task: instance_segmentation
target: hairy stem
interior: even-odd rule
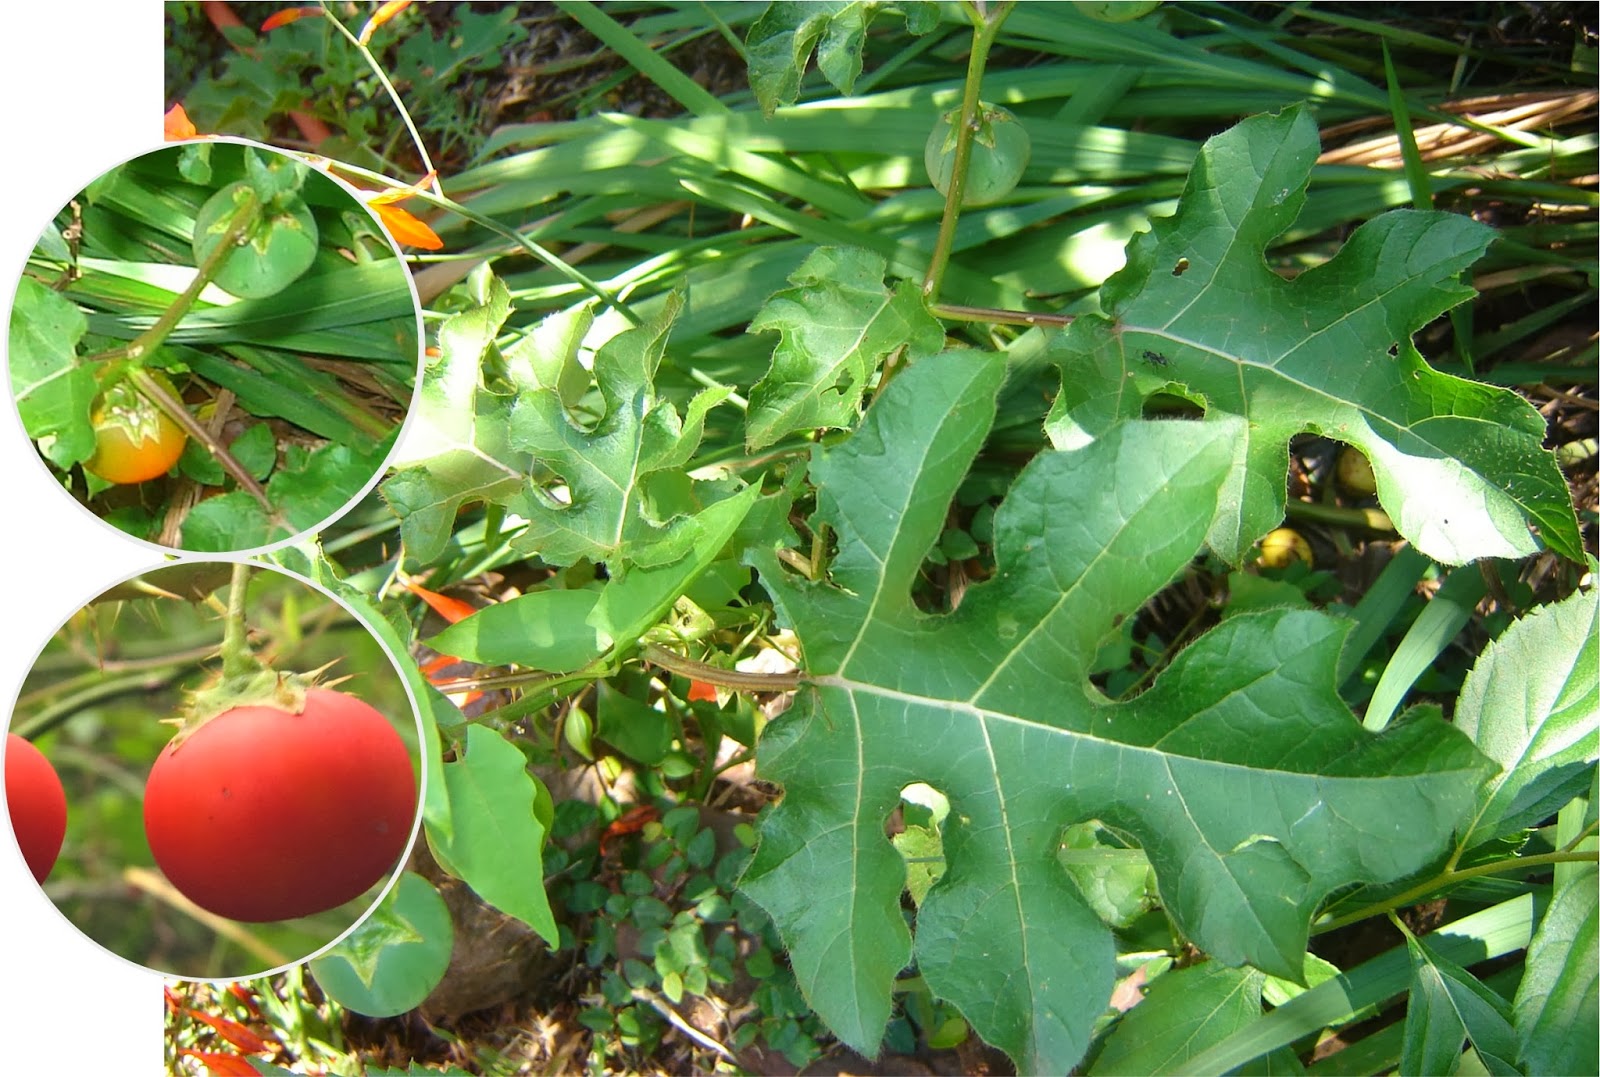
[[[1568,862],[1596,863],[1599,858],[1595,852],[1575,852],[1561,851],[1493,862],[1445,872],[1384,901],[1366,906],[1324,922],[1313,924],[1312,934],[1322,934],[1364,919],[1406,907],[1458,883],[1472,878],[1523,871],[1528,869]]]

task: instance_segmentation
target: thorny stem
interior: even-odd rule
[[[221,649],[224,680],[247,676],[260,667],[248,648],[245,606],[251,567],[239,561],[233,565]]]
[[[149,400],[184,430],[187,436],[205,446],[222,467],[233,477],[240,487],[252,496],[271,517],[277,518],[263,488],[189,411],[144,367],[134,367],[127,372],[126,377],[143,397]]]
[[[981,83],[990,49],[1015,0],[1006,0],[990,10],[984,5],[963,3],[963,7],[974,25],[974,39],[969,59],[959,122],[956,131],[956,144],[951,178],[937,240],[922,289],[930,304],[936,302],[953,245],[957,220],[964,192],[974,130],[978,120]]]
[[[1508,859],[1457,870],[1450,870],[1381,902],[1366,906],[1323,923],[1313,924],[1313,934],[1321,934],[1373,916],[1408,906],[1443,889],[1472,878],[1514,872],[1561,863],[1596,863],[1599,858],[1595,852],[1558,851],[1550,853]]]
[[[759,692],[785,692],[797,689],[802,682],[799,673],[754,673],[725,669],[679,655],[656,644],[645,642],[641,648],[644,659],[673,673],[722,687]]]
[[[1075,320],[1076,315],[1067,315],[936,303],[930,305],[930,312],[936,316],[948,320],[953,320],[1038,327],[1065,328]]]

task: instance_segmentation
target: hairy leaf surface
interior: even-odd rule
[[[820,248],[788,278],[792,288],[774,294],[750,325],[750,331],[779,330],[783,335],[768,373],[753,387],[746,423],[746,442],[751,449],[763,447],[794,431],[820,427],[847,428],[857,424],[863,394],[877,366],[889,355],[905,347],[911,360],[939,351],[943,343],[943,328],[929,313],[916,285],[904,280],[892,289],[885,286],[886,261],[879,255],[858,249]]]
[[[1492,230],[1462,215],[1395,210],[1361,225],[1332,260],[1285,280],[1264,261],[1264,246],[1293,223],[1305,201],[1307,181],[1320,146],[1312,114],[1296,106],[1276,115],[1253,117],[1205,143],[1176,211],[1129,244],[1127,266],[1107,281],[1100,296],[1105,316],[1082,316],[1067,330],[1062,346],[1063,386],[1048,427],[1057,447],[1069,447],[1099,436],[1121,419],[1138,416],[1147,397],[1169,386],[1203,403],[1209,415],[1244,419],[1208,544],[1235,563],[1284,516],[1287,442],[1295,434],[1310,430],[1358,446],[1372,462],[1380,500],[1401,534],[1434,559],[1454,565],[1482,557],[1519,558],[1538,549],[1530,524],[1549,547],[1569,558],[1582,558],[1581,543],[1565,482],[1550,452],[1542,448],[1545,421],[1527,402],[1508,390],[1444,375],[1428,367],[1410,338],[1430,320],[1475,294],[1457,279],[1494,239]]]
[[[814,451],[817,514],[839,539],[829,582],[812,585],[784,574],[772,552],[755,555],[764,581],[802,641],[808,682],[792,711],[766,729],[760,745],[760,773],[785,785],[742,885],[778,922],[806,998],[846,1043],[871,1054],[885,1030],[894,978],[912,958],[932,991],[956,1004],[979,1033],[1029,1072],[1066,1072],[1080,1058],[1112,988],[1112,936],[1081,899],[1057,856],[1066,825],[1099,818],[1140,840],[1156,872],[1164,905],[1183,932],[1218,960],[1300,980],[1312,910],[1334,887],[1398,878],[1441,853],[1488,766],[1463,735],[1432,718],[1399,723],[1378,736],[1365,732],[1333,690],[1344,624],[1314,612],[1285,610],[1235,616],[1185,650],[1140,698],[1113,704],[1087,682],[1100,642],[1195,556],[1215,515],[1243,422],[1125,422],[1077,451],[1041,453],[1023,472],[994,517],[995,573],[948,615],[922,613],[911,596],[925,556],[940,536],[951,500],[991,426],[1005,365],[999,355],[956,351],[922,361],[893,382],[848,441]],[[952,804],[943,832],[947,870],[918,910],[914,945],[900,907],[906,871],[883,826],[910,782],[928,783]]]
[[[1592,590],[1535,610],[1515,623],[1483,652],[1462,687],[1455,723],[1504,769],[1481,789],[1479,809],[1463,845],[1467,848],[1540,823],[1589,786],[1600,749],[1600,594]]]

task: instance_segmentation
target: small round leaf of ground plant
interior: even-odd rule
[[[360,896],[395,867],[407,845],[415,812],[415,775],[404,743],[387,718],[353,696],[322,688],[310,688],[298,713],[266,704],[242,705],[221,712],[175,738],[157,758],[145,786],[144,827],[154,859],[172,884],[197,905],[219,915],[248,923],[285,920],[330,910]]]
[[[995,202],[1011,192],[1020,180],[1030,158],[1031,144],[1028,134],[1012,112],[1000,107],[981,104],[977,114],[962,201],[963,206],[979,206]],[[957,125],[960,118],[960,109],[946,113],[938,119],[925,144],[925,166],[931,182],[941,195],[948,195],[954,170]]]
[[[25,861],[37,881],[43,883],[53,867],[64,840],[67,809],[63,786],[55,770],[45,755],[29,741],[15,733],[8,733],[5,759],[5,793],[12,828]]]
[[[279,195],[261,207],[261,218],[246,233],[244,240],[214,273],[213,282],[232,295],[244,299],[267,298],[284,289],[305,273],[317,256],[319,234],[316,221],[303,200],[296,195]],[[203,263],[225,238],[236,215],[249,200],[259,197],[251,183],[240,181],[217,190],[200,209],[196,219],[193,242],[196,263]]]

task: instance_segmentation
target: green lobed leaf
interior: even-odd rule
[[[430,846],[441,866],[468,884],[486,903],[528,924],[553,948],[559,945],[557,929],[543,886],[542,852],[547,829],[539,817],[540,783],[527,769],[527,761],[519,750],[493,730],[478,724],[467,728],[464,757],[442,764],[442,779],[450,801],[451,833],[444,836],[429,828]]]
[[[1512,1005],[1518,1045],[1517,1058],[1531,1074],[1595,1074],[1600,1068],[1600,1024],[1596,1018],[1600,989],[1600,910],[1596,903],[1596,876],[1592,866],[1559,887],[1529,943],[1525,971]]]
[[[66,468],[92,455],[95,443],[89,417],[98,386],[92,370],[77,363],[75,349],[88,327],[84,314],[72,303],[30,276],[23,275],[18,283],[9,324],[7,357],[12,394],[26,433],[32,439],[54,438],[46,453],[58,465]]]
[[[808,62],[814,50],[820,71],[837,89],[849,95],[863,68],[862,56],[868,23],[886,4],[859,0],[786,0],[772,3],[751,26],[745,44],[751,87],[763,112],[770,116],[779,105],[794,103]],[[906,13],[908,30],[915,34],[927,33],[937,22],[936,5],[916,0],[907,0],[895,5]]]
[[[764,447],[795,431],[820,427],[851,428],[858,421],[862,398],[882,360],[904,348],[912,361],[942,349],[944,332],[913,283],[904,280],[892,289],[884,286],[885,258],[865,250],[823,247],[813,252],[788,278],[792,288],[775,293],[749,325],[749,332],[780,331],[783,339],[774,351],[771,368],[752,389],[746,423],[746,443],[751,450]]]
[[[1464,1042],[1470,1042],[1491,1073],[1515,1074],[1516,1039],[1512,1029],[1510,1005],[1464,969],[1440,955],[1408,932],[1406,940],[1412,975],[1399,1071],[1403,1074],[1453,1073],[1460,1060]]]
[[[426,563],[437,559],[451,535],[459,509],[475,501],[500,501],[522,488],[531,461],[507,441],[512,400],[484,389],[479,372],[484,355],[510,312],[510,297],[504,285],[495,277],[483,304],[449,318],[439,329],[440,358],[428,366],[415,398],[413,418],[404,438],[401,455],[392,462],[396,470],[381,486],[382,495],[400,519],[402,536],[409,554]]]
[[[1207,543],[1233,563],[1242,562],[1253,541],[1283,519],[1288,439],[1307,429],[1358,446],[1373,465],[1380,501],[1402,535],[1440,563],[1459,564],[1482,557],[1522,557],[1539,549],[1529,525],[1552,550],[1576,560],[1583,550],[1567,489],[1552,453],[1542,448],[1545,420],[1515,392],[1436,373],[1418,354],[1410,339],[1426,322],[1475,294],[1457,279],[1495,238],[1492,230],[1462,215],[1395,210],[1362,224],[1333,259],[1288,281],[1268,268],[1262,250],[1298,217],[1320,142],[1311,111],[1295,106],[1275,115],[1252,117],[1204,144],[1174,216],[1156,221],[1129,245],[1126,267],[1107,281],[1100,296],[1105,315],[1082,316],[1063,334],[1063,385],[1048,424],[1055,445],[1068,448],[1098,436],[1120,419],[1139,416],[1145,398],[1170,385],[1203,402],[1210,416],[1233,415],[1246,420]]]
[[[569,413],[559,386],[543,386],[520,393],[510,415],[510,442],[562,476],[565,486],[550,491],[532,483],[508,504],[528,521],[525,531],[513,541],[513,549],[557,565],[569,565],[581,558],[607,562],[614,575],[623,575],[627,564],[666,565],[688,553],[695,537],[687,515],[660,510],[654,483],[669,481],[689,460],[700,443],[706,413],[730,394],[728,387],[705,389],[691,400],[684,416],[655,390],[654,377],[664,355],[668,332],[683,300],[676,292],[650,324],[618,334],[599,349],[593,366],[605,413],[589,428],[580,427]]]
[[[1538,824],[1589,785],[1600,749],[1600,646],[1597,642],[1597,626],[1600,622],[1600,593],[1592,590],[1535,610],[1513,624],[1484,650],[1464,682],[1456,709],[1455,724],[1504,769],[1480,791],[1478,809],[1461,847],[1468,848]]]
[[[1105,1042],[1103,1049],[1089,1070],[1089,1074],[1186,1073],[1185,1062],[1197,1052],[1216,1043],[1260,1016],[1263,974],[1255,970],[1233,968],[1211,961],[1161,974],[1145,991],[1144,999],[1125,1014]]]
[[[764,582],[802,642],[808,681],[793,709],[762,734],[759,773],[785,786],[741,885],[778,923],[806,998],[842,1040],[870,1055],[883,1036],[894,978],[913,956],[912,940],[899,908],[906,870],[882,829],[904,786],[920,780],[949,797],[945,875],[929,892],[916,921],[915,960],[928,985],[1027,1071],[1066,1071],[1080,1058],[1112,988],[1112,936],[1078,896],[1057,856],[1064,826],[1096,817],[1138,839],[1155,869],[1164,905],[1181,930],[1220,962],[1300,979],[1311,913],[1327,892],[1353,882],[1399,879],[1441,854],[1487,766],[1465,737],[1433,718],[1402,722],[1377,737],[1364,731],[1334,691],[1334,671],[1347,624],[1314,612],[1289,610],[1234,616],[1183,652],[1141,697],[1112,704],[1086,682],[1100,642],[1188,563],[1202,543],[1242,429],[1234,422],[1125,422],[1078,451],[1042,453],[1027,467],[994,517],[996,571],[949,615],[927,616],[911,600],[923,558],[940,536],[950,502],[992,423],[1003,358],[961,351],[922,360],[891,384],[852,438],[812,454],[818,507],[811,526],[830,525],[839,541],[829,584],[810,584],[786,576],[770,551],[753,555]]]

